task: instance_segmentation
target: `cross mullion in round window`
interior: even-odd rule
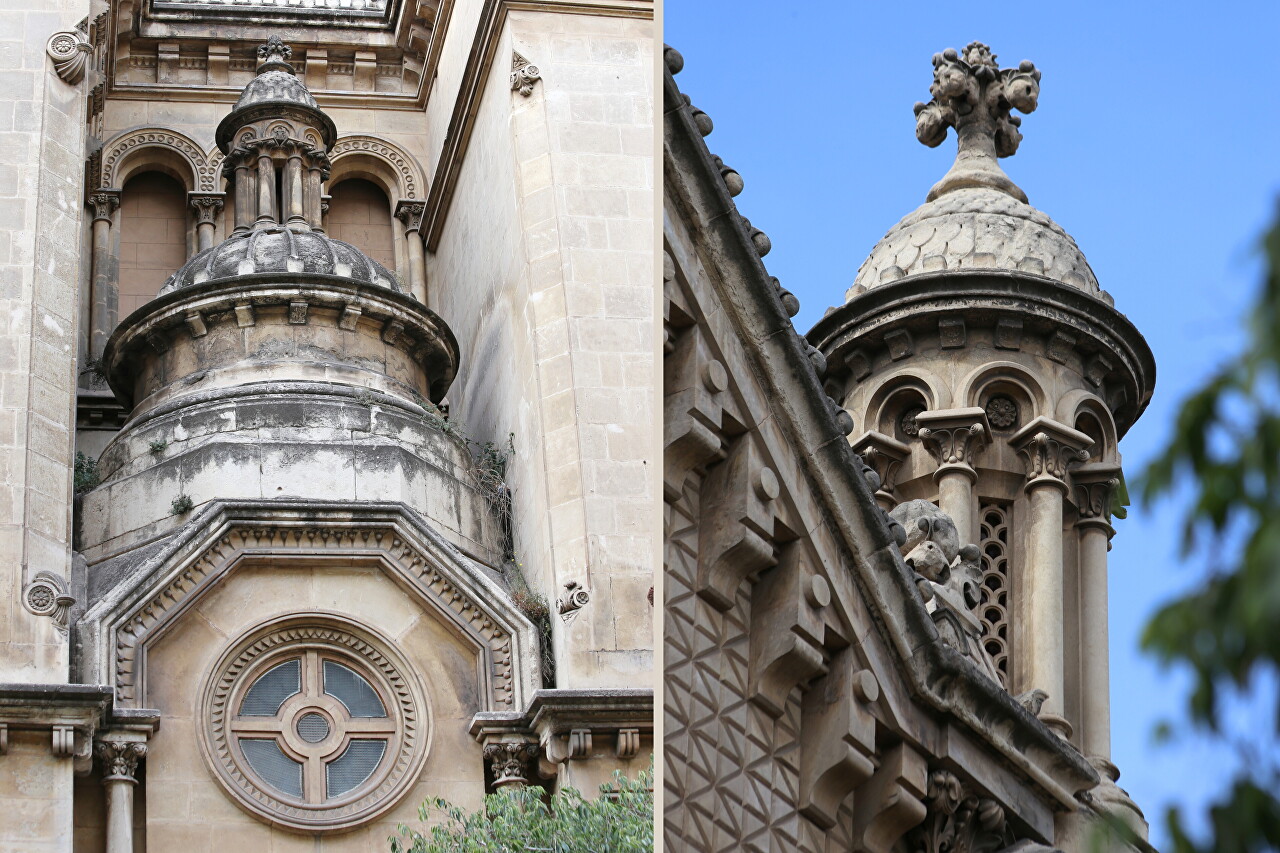
[[[275,823],[302,829],[346,828],[368,820],[385,810],[411,784],[425,759],[430,720],[425,696],[393,645],[352,624],[327,625],[300,618],[269,624],[229,649],[211,676],[204,704],[212,724],[203,742],[204,751],[222,783],[243,806]]]
[[[246,764],[267,785],[283,795],[314,806],[351,795],[375,774],[388,752],[388,742],[397,735],[397,726],[388,715],[382,696],[367,677],[356,671],[351,664],[311,650],[267,667],[245,690],[237,716],[229,725]]]

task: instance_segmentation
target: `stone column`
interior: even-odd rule
[[[256,224],[270,224],[276,222],[275,191],[275,173],[272,157],[265,150],[259,152],[258,158],[257,181],[257,209]]]
[[[213,247],[217,217],[221,214],[224,204],[225,193],[199,193],[193,192],[188,194],[189,203],[196,212],[197,222],[197,253]]]
[[[410,292],[424,305],[427,301],[427,291],[425,273],[425,254],[423,242],[419,229],[425,210],[425,202],[414,199],[402,199],[397,202],[395,215],[404,225],[409,267],[408,272]]]
[[[973,454],[985,447],[991,434],[985,411],[978,407],[923,412],[916,416],[919,437],[938,464],[933,477],[939,488],[939,508],[954,520],[962,545],[979,542],[979,523],[974,488],[979,477],[972,464]]]
[[[880,507],[887,511],[892,510],[897,504],[897,498],[893,495],[898,473],[903,463],[910,458],[910,447],[894,438],[875,431],[869,431],[852,443],[852,449],[861,456],[866,463],[874,471],[880,482],[879,488],[875,491],[875,498]]]
[[[239,153],[240,159],[235,168],[234,231],[244,231],[250,229],[255,219],[255,197],[256,193],[255,178],[255,173],[249,160],[249,153],[242,150]]]
[[[282,217],[286,222],[297,227],[306,224],[304,201],[304,185],[302,161],[300,152],[296,148],[290,155],[286,163],[283,182]]]
[[[322,230],[321,211],[321,203],[322,171],[319,165],[312,165],[307,168],[304,180],[304,204],[305,216],[309,225],[316,230]]]
[[[1081,662],[1081,744],[1087,758],[1110,760],[1108,611],[1108,578],[1107,555],[1114,530],[1110,524],[1110,507],[1113,494],[1119,484],[1120,468],[1114,465],[1099,464],[1083,466],[1072,473],[1078,516],[1076,529],[1079,540],[1079,558]]]
[[[92,286],[90,317],[90,359],[99,359],[116,321],[117,305],[113,258],[111,250],[111,236],[112,218],[120,203],[120,189],[103,189],[92,194],[89,199],[94,211],[91,254]]]
[[[1018,692],[1038,688],[1048,693],[1039,715],[1049,727],[1066,739],[1072,731],[1064,716],[1064,650],[1063,509],[1068,465],[1088,459],[1085,451],[1093,442],[1086,434],[1040,416],[1015,433],[1009,442],[1023,458],[1027,469],[1026,498],[1026,558],[1016,610],[1014,653],[1021,685]]]
[[[104,739],[97,742],[95,752],[102,765],[104,787],[106,791],[106,853],[133,853],[133,798],[138,761],[146,756],[147,746],[141,740]]]

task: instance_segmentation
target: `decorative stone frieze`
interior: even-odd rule
[[[511,89],[526,98],[531,95],[534,85],[541,77],[539,68],[518,52],[513,51],[512,60],[512,70],[510,74]]]

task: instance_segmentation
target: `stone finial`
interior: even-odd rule
[[[1019,131],[1020,118],[1011,113],[1015,109],[1029,115],[1037,106],[1041,73],[1030,61],[1022,61],[1017,68],[998,69],[995,56],[985,44],[974,42],[966,47],[962,56],[951,48],[933,56],[934,80],[930,88],[932,99],[928,104],[915,103],[917,138],[928,147],[937,147],[946,137],[948,128],[955,128],[958,140],[957,158],[949,172],[928,194],[927,200],[932,201],[947,192],[961,188],[982,187],[1000,190],[1026,203],[1027,196],[1001,169],[996,158],[1011,156],[1016,152],[1022,137]]]
[[[294,74],[294,69],[288,62],[293,50],[277,35],[271,35],[268,39],[266,44],[260,45],[257,49],[257,55],[261,63],[258,73],[270,70],[284,70]]]

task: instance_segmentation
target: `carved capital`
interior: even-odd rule
[[[974,454],[982,449],[989,442],[991,431],[985,410],[979,407],[921,412],[915,418],[919,437],[939,465],[935,477],[957,468],[976,480],[976,474],[972,466]]]
[[[94,209],[94,221],[102,220],[110,221],[112,215],[119,206],[121,194],[120,189],[100,189],[89,195],[88,202]]]
[[[1078,526],[1100,525],[1110,530],[1111,507],[1114,494],[1120,483],[1120,466],[1105,464],[1091,464],[1078,467],[1072,474],[1073,496],[1079,516]]]
[[[528,97],[531,93],[534,85],[540,78],[540,70],[526,58],[518,52],[513,51],[512,70],[510,76],[511,89],[518,92],[523,96]]]
[[[930,201],[947,192],[964,187],[985,186],[1005,192],[1026,203],[1026,195],[1003,172],[995,158],[1010,156],[1016,152],[1022,138],[1019,129],[1021,120],[1011,112],[1015,109],[1028,115],[1037,108],[1041,72],[1030,61],[1023,61],[1015,68],[1000,69],[990,47],[974,41],[962,53],[950,48],[932,58],[934,69],[930,103],[915,104],[917,139],[928,147],[936,147],[945,139],[949,128],[955,128],[958,140],[958,152],[955,165],[927,196]]]
[[[88,63],[88,58],[93,48],[83,32],[76,30],[55,32],[46,43],[46,52],[53,62],[55,71],[61,80],[71,85],[77,84],[84,76]]]
[[[104,783],[119,781],[135,783],[138,764],[147,754],[147,745],[143,741],[104,739],[95,743],[94,752],[102,766]]]
[[[214,224],[223,210],[225,199],[225,193],[211,193],[193,192],[188,194],[189,203],[196,213],[197,219],[197,224]]]
[[[924,853],[993,853],[1009,846],[1013,840],[1008,828],[1004,809],[995,801],[977,796],[952,772],[945,770],[934,770],[929,776],[925,800],[926,814],[923,823],[908,835],[909,848]]]
[[[527,785],[529,781],[531,761],[537,756],[539,749],[537,744],[525,741],[504,741],[486,745],[483,750],[484,758],[490,762],[494,788],[499,788],[511,786],[518,787]]]
[[[425,201],[413,199],[402,199],[397,202],[394,216],[405,225],[406,231],[418,231],[422,222],[426,207]]]
[[[897,502],[892,493],[897,484],[897,478],[902,465],[910,456],[910,446],[894,438],[875,431],[869,431],[853,442],[852,448],[874,472],[879,482],[875,492],[876,500],[886,509],[891,508]]]
[[[1010,443],[1023,459],[1027,473],[1027,489],[1043,484],[1056,484],[1065,490],[1068,467],[1086,461],[1089,456],[1087,450],[1093,443],[1092,439],[1084,433],[1041,416],[1030,422],[1011,437]]]

